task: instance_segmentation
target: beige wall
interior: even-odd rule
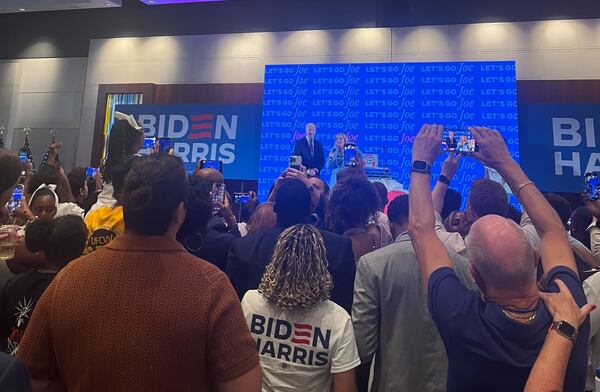
[[[264,64],[294,63],[391,62],[494,60],[517,60],[517,79],[600,79],[600,19],[513,23],[504,23],[396,28],[235,34],[171,37],[125,38],[92,40],[88,59],[42,59],[0,63],[0,121],[12,128],[25,126],[46,128],[50,127],[65,128],[73,143],[71,154],[76,154],[78,164],[85,165],[89,163],[98,89],[99,84],[114,83],[203,83],[262,82]]]

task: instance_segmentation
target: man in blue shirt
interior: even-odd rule
[[[548,334],[558,334],[574,344],[566,374],[564,391],[583,391],[585,385],[589,320],[580,327],[579,331],[564,320],[554,320],[540,299],[536,279],[537,261],[531,246],[518,226],[506,218],[495,215],[484,216],[474,223],[466,239],[467,256],[471,264],[472,275],[483,293],[484,298],[469,290],[458,279],[449,256],[434,230],[435,221],[430,188],[430,166],[440,154],[443,126],[424,125],[414,143],[409,199],[409,232],[417,255],[424,284],[428,290],[429,310],[445,345],[448,358],[448,391],[498,391],[507,392],[523,390],[528,376]],[[498,171],[507,182],[529,215],[541,239],[541,260],[545,274],[542,280],[548,283],[545,291],[558,292],[555,280],[559,279],[565,283],[580,307],[586,302],[565,230],[558,216],[535,186],[511,157],[500,133],[486,128],[476,127],[470,129],[479,147],[479,152],[472,154],[485,165]]]

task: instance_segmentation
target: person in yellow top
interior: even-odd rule
[[[121,192],[127,175],[134,163],[137,157],[134,156],[125,160],[113,169],[113,180],[114,196],[117,202],[114,206],[104,206],[89,212],[86,216],[84,220],[88,230],[89,234],[84,254],[88,254],[110,243],[115,237],[124,233],[125,229],[123,214],[123,208],[120,202]]]

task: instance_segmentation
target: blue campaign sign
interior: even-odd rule
[[[501,131],[514,158],[519,160],[519,149],[515,61],[497,61],[491,62],[404,63],[291,65],[267,65],[265,75],[259,174],[259,196],[264,199],[272,183],[287,166],[295,141],[304,137],[305,125],[310,122],[316,124],[318,140],[323,143],[326,156],[333,148],[336,133],[342,133],[373,161],[375,155],[378,167],[389,168],[393,178],[407,188],[409,184],[412,141],[423,123],[436,123],[461,131],[472,125],[487,126]],[[460,170],[452,186],[466,196],[473,180],[488,173],[475,159],[462,159]],[[321,176],[328,182],[333,174],[324,169]],[[434,168],[439,170],[440,161]]]
[[[600,151],[598,147],[600,140],[600,104],[522,104],[519,110],[521,125],[521,164],[528,175],[543,191],[580,193],[584,191],[584,177],[586,172],[600,172]]]
[[[175,154],[181,157],[189,172],[193,171],[198,161],[203,160],[221,160],[223,164],[223,174],[228,179],[251,180],[256,179],[258,168],[258,160],[257,153],[259,144],[260,124],[260,105],[197,105],[118,105],[116,110],[133,115],[144,129],[145,137],[168,137],[173,139],[173,147]]]

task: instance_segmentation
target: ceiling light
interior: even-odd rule
[[[27,10],[24,8],[19,8],[20,13],[21,12],[25,12]]]

